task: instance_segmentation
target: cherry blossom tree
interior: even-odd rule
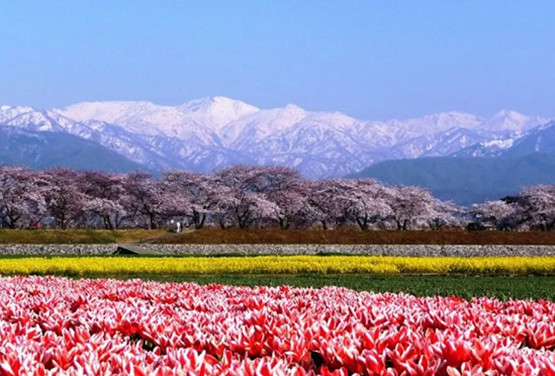
[[[248,166],[235,166],[223,170],[216,173],[214,182],[217,184],[215,199],[217,204],[215,216],[221,227],[225,228],[236,225],[242,229],[250,227],[255,223],[271,215],[276,209],[276,205],[265,198],[263,194],[259,192],[253,184],[253,180],[256,173],[256,169]]]
[[[148,229],[154,229],[158,228],[160,216],[163,212],[165,201],[168,198],[164,196],[161,185],[158,181],[153,179],[149,174],[141,172],[137,172],[126,175],[123,181],[123,185],[125,192],[125,196],[121,203],[132,218],[139,219],[136,217],[142,217],[143,221]]]
[[[83,173],[80,183],[80,189],[86,195],[85,210],[90,213],[101,218],[104,229],[111,229],[118,228],[125,215],[125,210],[122,203],[124,200],[125,190],[123,184],[124,179],[122,175],[88,171]]]
[[[337,228],[348,223],[349,217],[347,208],[349,204],[349,198],[346,192],[353,190],[353,180],[343,179],[331,179],[325,180],[313,181],[309,183],[309,191],[308,200],[310,207],[310,215],[318,222],[320,222],[324,230]]]
[[[310,210],[307,201],[307,183],[302,181],[296,183],[273,197],[267,199],[274,204],[270,209],[268,216],[269,219],[279,225],[280,229],[287,230],[293,225],[297,227],[307,227],[311,225],[310,214]]]
[[[46,171],[41,174],[41,180],[44,184],[43,189],[46,207],[48,212],[53,218],[58,226],[62,229],[66,229],[71,226],[77,221],[84,210],[86,202],[86,196],[80,189],[79,183],[84,175],[74,170],[65,168],[55,168]]]
[[[476,204],[471,208],[470,213],[473,222],[479,225],[493,228],[499,230],[508,229],[512,227],[511,222],[514,222],[516,211],[515,207],[502,200],[495,200],[493,201],[488,201],[482,204]]]
[[[393,212],[390,203],[394,194],[390,189],[384,186],[375,180],[370,179],[353,180],[353,184],[342,193],[343,199],[343,204],[346,205],[346,210],[351,220],[357,224],[361,230],[368,230],[371,225],[388,218]]]
[[[456,214],[461,212],[458,206],[451,202],[441,201],[434,198],[434,201],[430,209],[429,215],[426,220],[428,225],[432,230],[437,231],[448,225],[452,225],[452,226],[461,224],[461,219],[455,217],[455,213]]]
[[[555,185],[539,185],[525,188],[514,199],[506,198],[505,201],[514,207],[517,213],[516,214],[519,220],[519,225],[525,225],[532,229],[543,231],[551,231],[555,230]]]
[[[166,200],[165,210],[176,215],[188,217],[197,230],[203,227],[211,210],[215,207],[216,183],[213,177],[208,175],[183,171],[172,171],[164,174],[161,182]]]
[[[298,172],[291,168],[279,167],[261,167],[251,171],[249,183],[254,191],[263,195],[266,200],[274,204],[273,206],[268,206],[269,210],[268,218],[279,225],[282,230],[286,230],[294,223],[300,223],[302,218],[305,217],[307,204],[307,185]]]
[[[0,219],[2,227],[15,228],[25,226],[29,226],[39,221],[44,215],[46,210],[44,197],[41,189],[41,185],[37,175],[24,168],[12,167],[1,167],[0,172]]]
[[[427,223],[442,214],[442,207],[436,199],[431,195],[429,191],[423,188],[415,186],[405,186],[403,187],[397,187],[393,190],[394,194],[391,199],[392,218],[396,225],[398,230],[409,230],[414,226],[418,226]]]

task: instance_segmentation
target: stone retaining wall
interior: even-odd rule
[[[224,244],[216,245],[205,244],[161,245],[145,244],[140,246],[146,250],[155,253],[168,255],[189,254],[199,255],[228,254],[268,254],[272,255],[334,253],[402,256],[555,256],[555,246],[511,245],[320,245],[316,244],[302,245],[245,244],[231,245]],[[105,244],[99,245],[81,244],[71,245],[65,244],[63,245],[0,245],[0,255],[104,255],[113,253],[118,247],[114,244]]]
[[[69,244],[35,245],[28,245],[10,244],[8,245],[0,245],[0,255],[99,255],[112,254],[117,249],[117,245],[113,244]]]
[[[166,254],[197,254],[201,255],[220,254],[298,254],[336,253],[347,254],[387,255],[394,256],[489,256],[534,256],[555,255],[555,246],[518,246],[496,245],[479,246],[473,245],[353,245],[319,245],[315,244],[305,245],[277,245],[255,244],[229,245],[204,245],[145,245],[144,248],[156,252]]]

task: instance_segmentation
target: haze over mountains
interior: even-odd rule
[[[311,112],[294,105],[273,109],[261,109],[243,102],[223,97],[211,97],[191,101],[179,106],[162,106],[147,102],[83,102],[65,108],[42,111],[27,107],[0,106],[0,124],[37,132],[56,132],[67,133],[96,143],[152,170],[180,168],[206,172],[238,163],[284,165],[295,167],[307,177],[316,178],[346,175],[385,160],[450,155],[454,153],[470,153],[467,148],[479,148],[475,155],[487,155],[489,149],[505,150],[532,129],[547,123],[548,119],[524,115],[511,111],[502,111],[489,118],[455,112],[440,113],[415,119],[382,121],[359,120],[337,112]]]

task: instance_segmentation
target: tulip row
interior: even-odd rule
[[[391,257],[369,256],[260,256],[258,257],[155,257],[130,259],[126,257],[72,257],[0,259],[0,274],[9,275],[49,274],[60,275],[113,275],[117,274],[138,275],[146,274],[157,275],[240,274],[300,274],[307,273],[330,274],[340,274],[359,273],[381,275],[412,274],[480,274],[503,275],[555,275],[555,257],[487,257],[473,258],[451,257]]]
[[[555,303],[512,300],[505,303],[492,298],[475,299],[470,302],[455,298],[418,298],[409,295],[358,293],[342,288],[306,289],[258,287],[254,289],[228,286],[146,282],[138,280],[73,280],[56,277],[0,277],[0,375],[222,375],[231,376],[248,375],[305,376],[328,375],[404,375],[419,376],[522,375],[555,376]]]

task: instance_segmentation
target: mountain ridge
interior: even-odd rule
[[[83,170],[97,170],[113,172],[131,172],[141,170],[147,170],[142,166],[129,160],[113,151],[103,147],[94,142],[62,132],[36,132],[8,126],[0,126],[0,165],[23,166],[33,169],[42,169],[56,167],[65,167]]]
[[[513,111],[503,110],[488,118],[455,111],[433,114],[413,119],[378,121],[360,120],[338,112],[312,112],[295,105],[271,109],[262,109],[238,100],[217,96],[192,100],[176,106],[165,106],[146,101],[113,101],[81,102],[62,108],[42,111],[27,107],[0,106],[0,124],[38,132],[63,132],[95,142],[135,162],[154,170],[185,169],[202,172],[210,172],[236,163],[249,164],[284,165],[295,168],[308,178],[323,178],[346,175],[387,159],[415,158],[453,155],[476,144],[515,138],[548,121],[540,117],[523,115]]]
[[[492,200],[496,200],[508,195],[517,194],[524,186],[543,184],[555,184],[555,154],[539,153],[533,153],[527,155],[508,158],[482,157],[435,157],[387,161],[376,164],[348,177],[355,178],[375,178],[387,184],[398,185],[416,185],[429,189],[435,197],[447,200],[452,200],[458,204],[465,205]]]

